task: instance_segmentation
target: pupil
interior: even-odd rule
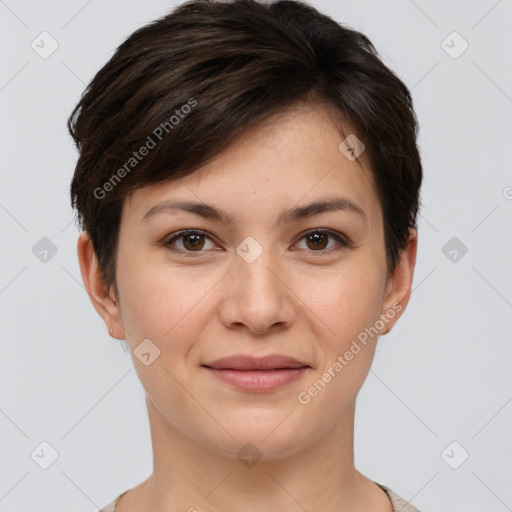
[[[184,245],[189,246],[190,244],[191,248],[196,248],[201,247],[200,241],[200,237],[202,237],[202,235],[196,234],[191,234],[193,235],[189,235],[186,237],[187,243]],[[192,243],[189,243],[191,239],[194,240]]]
[[[311,242],[313,242],[314,246],[318,249],[319,245],[318,243],[320,238],[323,238],[323,241],[325,242],[326,237],[325,234],[321,233],[316,233],[312,235],[311,235],[308,237]],[[324,243],[321,248],[323,248],[325,247],[325,243]]]

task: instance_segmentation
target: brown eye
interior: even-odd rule
[[[303,235],[301,240],[305,240],[307,249],[312,252],[323,252],[335,247],[335,244],[328,247],[329,239],[334,239],[341,247],[348,247],[349,243],[340,235],[338,233],[327,230],[314,230]]]
[[[175,234],[166,242],[164,242],[164,246],[175,252],[180,253],[185,256],[200,256],[210,249],[214,249],[215,245],[210,237],[201,231],[193,230],[185,230]],[[306,241],[306,251],[318,253],[331,252],[330,249],[337,250],[345,247],[349,247],[349,242],[341,235],[333,231],[316,229],[303,235],[301,239]],[[329,245],[329,240],[334,240],[334,244]],[[208,241],[212,244],[209,248]]]
[[[201,250],[204,245],[204,234],[198,234],[192,233],[194,234],[190,234],[182,235],[182,239],[184,240],[183,246],[188,250]]]
[[[314,249],[314,250],[318,249],[322,250],[327,246],[328,242],[328,234],[316,232],[308,235],[304,238],[306,238],[308,245],[308,247]]]
[[[167,247],[174,251],[182,253],[186,255],[191,255],[191,253],[200,253],[204,252],[208,249],[206,241],[211,239],[205,233],[194,230],[189,230],[187,231],[182,231],[176,234],[164,244]]]

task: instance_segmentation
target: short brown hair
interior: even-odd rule
[[[252,0],[238,0],[228,3],[193,0],[182,4],[165,16],[137,30],[119,46],[110,60],[100,69],[86,89],[68,121],[68,128],[80,153],[70,188],[72,208],[76,208],[80,227],[89,232],[108,291],[113,286],[117,298],[116,257],[123,200],[138,188],[166,180],[176,180],[193,172],[230,145],[244,131],[300,103],[320,101],[332,107],[353,127],[355,135],[363,141],[383,211],[387,269],[392,273],[409,238],[409,227],[416,227],[422,172],[419,150],[416,143],[418,128],[411,95],[405,84],[381,61],[373,45],[365,35],[336,22],[306,3],[294,0],[283,0],[265,4]]]

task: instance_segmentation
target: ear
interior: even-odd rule
[[[418,235],[415,229],[409,227],[409,238],[407,246],[401,253],[399,261],[393,275],[388,277],[383,299],[383,303],[381,313],[381,318],[385,315],[385,326],[382,334],[387,334],[393,327],[405,310],[410,298],[414,271],[416,260]]]
[[[98,313],[103,319],[111,336],[120,339],[125,339],[125,331],[122,322],[119,303],[110,294],[106,287],[104,280],[94,248],[88,232],[85,231],[80,234],[77,244],[77,252],[82,278],[89,297],[94,307]]]

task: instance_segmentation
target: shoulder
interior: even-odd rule
[[[418,509],[395,493],[392,490],[385,486],[376,482],[375,483],[385,491],[390,498],[393,507],[393,511],[400,512],[420,512]]]
[[[113,501],[104,507],[99,510],[99,512],[115,512],[115,509],[117,504],[120,499],[128,490],[126,490],[121,494]]]
[[[390,498],[393,506],[393,511],[400,512],[420,512],[418,509],[402,498],[394,492],[389,488],[379,483],[375,482],[378,486],[382,488]],[[115,512],[115,508],[119,500],[127,491],[126,491],[121,494],[113,501],[98,511],[101,512]]]

